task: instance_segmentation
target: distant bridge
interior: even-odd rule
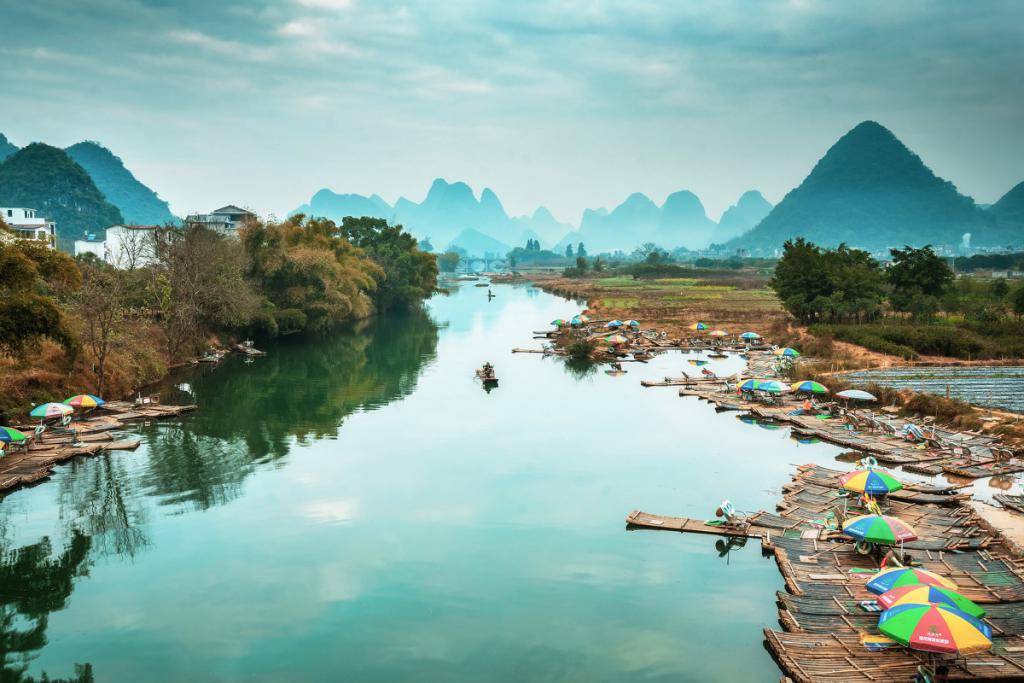
[[[489,259],[474,257],[466,257],[460,260],[458,267],[459,272],[471,272],[475,273],[486,272],[496,272],[508,270],[508,263],[506,258],[493,258]]]

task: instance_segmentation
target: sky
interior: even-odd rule
[[[695,191],[714,219],[747,189],[758,189],[774,204],[797,185],[834,141],[862,120],[873,119],[888,127],[938,174],[981,203],[993,202],[1024,177],[1024,1],[842,1],[824,0],[683,2],[450,0],[403,1],[331,0],[0,0],[0,131],[20,146],[36,140],[65,147],[86,138],[104,143],[181,215],[233,203],[281,217],[321,188],[421,201],[434,177],[466,181],[478,192],[490,186],[514,216],[545,205],[560,219],[577,223],[584,207],[614,207],[632,192],[642,191],[659,203],[676,189]]]

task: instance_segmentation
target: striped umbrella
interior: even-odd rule
[[[872,494],[887,494],[904,488],[900,482],[887,473],[868,468],[851,472],[842,476],[840,480],[841,487],[849,491]]]
[[[740,335],[740,338],[748,340],[757,339],[761,338],[760,334],[753,332],[745,332]]]
[[[951,580],[927,570],[911,567],[893,567],[893,568],[881,570],[866,583],[866,588],[876,594],[882,594],[899,587],[913,585],[933,585],[955,590],[959,587]]]
[[[729,335],[725,330],[717,329],[709,333],[709,336],[716,337],[723,337]]]
[[[696,322],[688,326],[688,329],[698,331],[704,331],[708,329],[708,325],[702,322]]]
[[[760,384],[763,380],[752,379],[748,379],[741,384],[739,388],[743,391],[753,391],[758,389]]]
[[[777,356],[789,357],[793,358],[798,357],[801,355],[798,351],[792,348],[787,347],[785,348],[779,349],[774,352]]]
[[[18,430],[8,427],[4,427],[0,426],[0,443],[16,443],[24,441],[27,438],[26,435]]]
[[[882,613],[878,623],[880,632],[910,648],[930,652],[950,654],[969,654],[985,651],[991,648],[991,630],[989,626],[966,612],[941,604],[911,604],[898,605]]]
[[[50,402],[39,405],[30,412],[30,416],[43,419],[57,417],[61,417],[65,415],[73,413],[73,408],[67,404]]]
[[[892,589],[879,596],[878,603],[887,609],[903,604],[937,604],[954,608],[964,612],[975,618],[981,619],[985,614],[985,610],[974,602],[954,590],[938,586],[926,585],[909,585]]]
[[[781,393],[789,391],[789,387],[781,382],[774,380],[768,380],[764,381],[759,381],[756,389],[762,391],[773,393]]]
[[[800,392],[824,394],[830,393],[829,392],[828,388],[818,382],[809,380],[792,383],[791,388],[794,392]]]
[[[613,345],[619,345],[627,343],[628,339],[624,336],[620,334],[612,334],[605,338],[606,341]]]
[[[859,516],[853,518],[844,523],[842,533],[858,540],[877,544],[894,545],[907,541],[917,540],[917,535],[914,529],[896,517],[872,514]]]
[[[104,399],[94,395],[88,394],[80,394],[65,399],[64,404],[77,408],[93,408],[101,406],[105,403]]]

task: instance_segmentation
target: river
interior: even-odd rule
[[[144,441],[135,453],[115,453],[59,467],[50,482],[9,494],[0,505],[3,681],[72,677],[76,664],[90,664],[96,681],[709,681],[776,681],[779,672],[762,645],[762,628],[777,625],[773,591],[783,588],[780,574],[755,543],[723,553],[717,538],[624,529],[630,509],[707,518],[724,497],[742,510],[771,509],[796,462],[832,462],[840,448],[794,441],[785,430],[759,429],[668,388],[642,389],[638,381],[691,370],[680,353],[663,354],[647,365],[630,363],[624,376],[567,367],[558,359],[509,351],[532,344],[529,333],[580,308],[529,286],[503,285],[489,302],[484,289],[466,286],[428,301],[427,312],[383,318],[363,330],[320,339],[290,339],[269,346],[267,357],[187,370],[162,389],[165,399],[198,402],[200,410],[182,419],[131,427]],[[487,394],[472,372],[486,360],[494,362],[502,384]],[[737,369],[732,358],[717,370]]]

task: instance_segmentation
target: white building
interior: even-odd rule
[[[133,269],[147,265],[155,261],[155,243],[154,234],[161,226],[125,225],[114,225],[106,228],[106,239],[102,242],[88,239],[74,241],[75,256],[91,253],[119,269]]]
[[[227,205],[207,214],[193,214],[186,217],[185,222],[186,227],[201,226],[220,233],[220,234],[233,236],[237,234],[237,230],[248,220],[256,218],[256,214],[252,212],[233,205]]]
[[[0,207],[0,216],[7,225],[13,230],[17,237],[45,242],[49,248],[53,249],[56,245],[55,228],[55,223],[37,215],[36,210],[29,208]]]

